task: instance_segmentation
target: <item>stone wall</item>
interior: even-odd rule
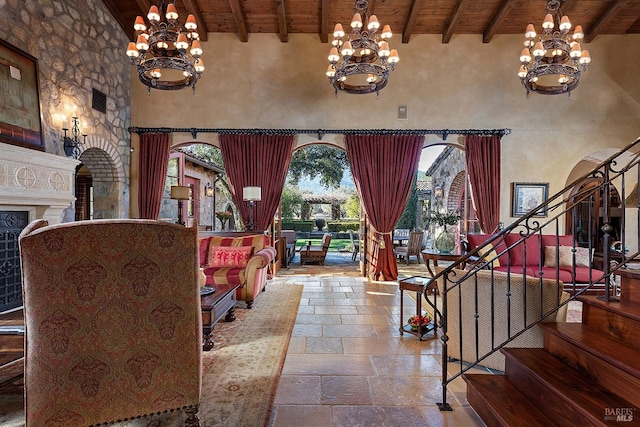
[[[130,137],[127,129],[130,124],[131,108],[131,66],[124,52],[128,41],[124,32],[101,0],[0,0],[0,39],[5,41],[37,58],[38,64],[42,124],[45,149],[48,153],[64,156],[61,128],[64,114],[69,122],[72,115],[80,118],[80,132],[87,135],[97,144],[85,148],[101,149],[105,145],[113,148],[110,162],[118,167],[114,174],[122,178],[118,185],[108,184],[110,190],[104,192],[102,204],[115,212],[104,216],[128,216]],[[92,108],[93,88],[107,95],[106,114]]]

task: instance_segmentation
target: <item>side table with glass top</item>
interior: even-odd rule
[[[399,281],[400,297],[400,326],[399,330],[401,337],[405,332],[417,336],[421,342],[429,334],[431,339],[436,336],[438,322],[441,318],[441,314],[437,307],[437,297],[438,293],[437,283],[426,277],[416,276],[405,279]],[[433,308],[433,317],[430,322],[426,324],[422,324],[421,317],[418,326],[415,330],[403,320],[404,312],[404,304],[403,299],[405,290],[416,292],[416,315],[422,316],[422,298],[425,288],[430,295],[433,295],[433,302],[428,298],[424,299]]]

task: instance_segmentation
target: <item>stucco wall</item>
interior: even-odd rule
[[[241,43],[233,34],[209,34],[209,42],[203,44],[206,69],[193,96],[191,91],[172,93],[154,91],[148,97],[145,87],[135,80],[133,86],[132,122],[134,126],[337,129],[344,128],[440,129],[493,128],[510,128],[514,131],[502,139],[502,221],[510,224],[510,182],[550,182],[550,193],[562,189],[574,165],[582,158],[605,147],[622,147],[640,135],[640,90],[628,71],[640,66],[640,36],[599,36],[588,46],[593,60],[580,85],[571,96],[528,96],[516,75],[523,37],[498,35],[488,44],[483,44],[480,36],[454,36],[450,43],[442,45],[440,35],[414,35],[409,44],[393,43],[399,50],[401,60],[388,85],[379,95],[335,95],[325,76],[329,44],[321,44],[317,35],[290,35],[289,43],[281,43],[275,35],[250,34],[249,43]],[[399,105],[408,106],[408,120],[396,120]]]

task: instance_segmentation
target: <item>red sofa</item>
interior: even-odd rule
[[[527,239],[523,243],[517,244],[522,238],[518,233],[510,233],[492,243],[492,247],[484,249],[481,255],[495,250],[498,257],[493,266],[496,271],[519,273],[525,272],[528,276],[539,277],[541,272],[542,277],[561,281],[565,283],[587,283],[600,281],[603,271],[590,267],[592,263],[592,256],[587,248],[576,247],[576,254],[575,280],[574,282],[573,256],[572,247],[574,238],[570,235],[533,235]],[[468,234],[467,239],[469,252],[487,241],[493,236],[486,234]],[[515,246],[507,251],[508,246]],[[525,257],[525,245],[526,247],[526,260]],[[492,259],[488,255],[487,260]],[[555,252],[559,251],[558,257]]]
[[[246,302],[247,308],[251,307],[258,294],[265,288],[269,264],[275,259],[276,249],[269,245],[269,237],[263,234],[232,237],[228,236],[209,236],[199,239],[199,253],[200,265],[206,276],[206,284],[213,286],[217,284],[241,284],[236,293],[237,300]]]

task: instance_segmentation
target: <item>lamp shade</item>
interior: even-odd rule
[[[172,186],[171,188],[170,197],[171,199],[184,200],[188,200],[190,195],[190,188],[187,186]]]
[[[246,201],[260,201],[261,199],[261,187],[249,186],[243,188],[243,200]]]

